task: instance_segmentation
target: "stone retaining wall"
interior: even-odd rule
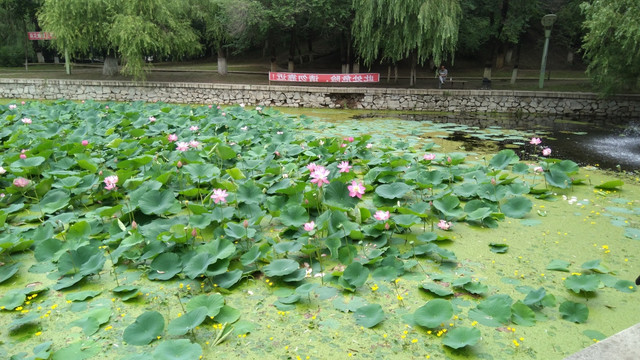
[[[536,91],[403,89],[390,88],[295,86],[192,83],[172,83],[154,82],[138,83],[123,81],[47,80],[39,79],[0,79],[0,97],[5,98],[95,100],[163,102],[175,103],[222,104],[237,104],[242,103],[261,106],[350,108],[361,109],[437,111],[446,112],[473,112],[528,113],[582,117],[603,116],[640,119],[640,95],[628,95],[602,99],[591,93],[567,93]]]

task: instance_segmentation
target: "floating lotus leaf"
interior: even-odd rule
[[[147,311],[136,318],[135,322],[131,324],[124,330],[123,339],[126,343],[133,345],[146,345],[157,339],[158,336],[162,335],[165,324],[163,316],[158,311]]]
[[[299,269],[299,265],[296,261],[289,259],[277,259],[272,262],[263,268],[264,274],[270,277],[277,276],[282,276],[290,274]]]
[[[331,208],[345,211],[354,208],[358,203],[360,199],[356,197],[349,196],[348,184],[346,184],[340,181],[333,181],[324,188],[324,203]]]
[[[19,268],[19,263],[15,263],[13,264],[0,266],[0,283],[2,283],[10,278],[17,273],[20,267]]]
[[[309,221],[309,217],[308,213],[306,209],[299,205],[292,205],[294,206],[289,206],[282,210],[280,215],[280,219],[283,225],[290,227],[300,227],[305,223]]]
[[[494,295],[479,303],[476,308],[469,311],[469,317],[486,326],[498,327],[509,323],[512,314],[511,307],[513,300],[507,295],[498,294],[500,295]]]
[[[552,169],[556,169],[561,171],[568,175],[576,174],[579,170],[579,165],[574,162],[570,160],[563,160],[559,162],[554,164],[549,168]]]
[[[395,183],[381,185],[376,188],[375,193],[379,196],[385,199],[390,199],[390,200],[402,198],[405,194],[412,190],[412,187],[403,182],[393,182]]]
[[[446,287],[437,284],[432,282],[428,283],[421,284],[421,288],[438,296],[443,297],[449,296],[454,294],[452,290]]]
[[[462,216],[464,212],[460,206],[460,202],[458,198],[454,196],[445,196],[445,197],[433,201],[433,206],[442,213],[445,217],[455,219],[453,218],[458,218]]]
[[[621,180],[614,180],[610,181],[607,181],[595,186],[594,187],[598,189],[609,190],[614,190],[624,185],[624,182]]]
[[[200,306],[193,310],[189,311],[181,316],[174,319],[169,323],[167,331],[169,335],[178,336],[186,334],[189,331],[200,325],[208,315],[209,309],[207,306]]]
[[[443,344],[451,348],[456,349],[462,348],[466,346],[472,346],[476,344],[481,338],[481,332],[476,328],[461,327],[457,327],[446,333],[443,339]]]
[[[69,204],[70,198],[70,194],[68,190],[62,189],[55,189],[48,191],[45,195],[40,201],[32,210],[42,212],[45,214],[50,214],[55,212],[65,207]]]
[[[550,171],[545,172],[544,176],[548,184],[552,186],[564,189],[571,187],[571,180],[564,171],[556,169],[550,169]]]
[[[214,276],[211,280],[221,288],[226,289],[230,288],[238,282],[242,278],[243,272],[239,269],[235,269],[237,270],[228,271],[218,275]]]
[[[0,300],[0,306],[5,310],[13,310],[19,306],[20,306],[25,302],[26,298],[25,292],[21,290],[8,290],[5,294]]]
[[[531,211],[533,205],[530,199],[521,196],[516,196],[506,201],[501,207],[502,212],[507,216],[513,218],[522,218]]]
[[[453,315],[453,307],[448,300],[440,299],[432,299],[414,312],[414,320],[418,325],[430,328],[435,328],[448,321]]]
[[[212,164],[206,164],[199,163],[195,164],[188,164],[182,167],[190,176],[194,182],[204,182],[209,181],[221,174],[220,173],[220,169]]]
[[[618,290],[619,291],[626,293],[632,293],[636,291],[637,287],[634,282],[626,280],[620,280],[615,283],[614,288]]]
[[[561,304],[558,311],[562,314],[562,318],[568,321],[579,323],[585,323],[589,315],[589,311],[587,306],[583,304],[569,301],[565,301],[565,302]]]
[[[512,321],[516,324],[523,326],[531,326],[535,325],[536,321],[536,317],[534,311],[530,307],[526,305],[522,302],[518,301],[512,305],[511,309],[512,313]]]
[[[73,301],[84,301],[90,298],[93,298],[97,296],[103,292],[99,290],[87,290],[85,291],[84,291],[69,293],[66,296],[66,300]]]
[[[369,269],[365,267],[360,263],[355,262],[347,266],[344,271],[341,277],[341,284],[347,284],[346,288],[352,290],[352,291],[361,286],[366,282],[369,276]]]
[[[605,274],[610,272],[605,266],[601,264],[601,260],[600,259],[596,259],[594,260],[588,261],[582,264],[581,267],[584,270],[592,271],[598,273]]]
[[[168,280],[172,278],[179,273],[182,269],[182,264],[178,255],[174,253],[162,253],[153,260],[150,265],[150,270],[147,276],[150,280]]]
[[[357,325],[362,326],[366,328],[370,328],[375,326],[384,320],[384,313],[381,306],[378,304],[371,304],[360,307],[353,314]]]
[[[215,263],[217,259],[212,255],[208,253],[199,253],[188,260],[185,265],[183,270],[185,275],[191,279],[194,279],[200,275],[205,273],[209,265]]]
[[[519,161],[520,160],[513,150],[509,149],[504,149],[506,150],[502,150],[491,159],[489,163],[490,167],[501,170],[505,169],[508,166]]]
[[[495,253],[506,253],[508,250],[510,245],[498,243],[490,243],[489,246],[491,251]]]
[[[166,190],[162,191],[154,190],[150,190],[145,193],[143,197],[139,199],[138,205],[144,214],[148,214],[163,215],[177,212],[175,208],[180,206],[172,191]]]
[[[199,359],[202,354],[202,348],[199,344],[193,343],[187,339],[178,339],[174,340],[170,340],[160,343],[153,352],[153,360],[188,360]]]
[[[595,275],[572,275],[567,277],[564,283],[567,288],[577,293],[582,292],[591,292],[597,290],[600,284],[600,279]]]
[[[548,270],[562,271],[565,272],[569,272],[568,266],[569,268],[570,264],[568,261],[557,259],[553,259],[546,268]]]

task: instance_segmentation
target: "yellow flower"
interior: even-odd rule
[[[403,299],[403,297],[399,295],[397,295],[397,299],[400,301],[404,300]]]
[[[418,339],[412,339],[411,343],[412,342],[413,343],[417,343],[418,341]]]
[[[35,336],[39,336],[43,333],[40,331],[39,331],[35,333]]]
[[[517,340],[514,339],[513,342],[516,347],[518,347],[520,345]]]
[[[113,329],[112,328],[114,327],[110,325],[107,326],[103,329],[106,331]]]

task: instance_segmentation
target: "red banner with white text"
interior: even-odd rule
[[[277,72],[269,72],[269,81],[294,82],[315,82],[338,83],[366,83],[379,82],[379,73],[365,73],[343,74],[311,74],[299,73]]]
[[[55,38],[55,36],[50,32],[28,32],[28,36],[29,40],[50,40]]]

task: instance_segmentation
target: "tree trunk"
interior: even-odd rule
[[[292,29],[290,32],[289,57],[288,62],[288,69],[289,73],[294,71],[294,67],[295,47],[295,33]]]
[[[417,57],[414,51],[412,54],[410,55],[411,59],[410,77],[409,86],[412,87],[416,86],[417,74]]]
[[[516,47],[515,57],[513,71],[512,70],[511,84],[515,84],[517,79],[520,56],[520,52],[521,48],[520,46],[520,42],[519,41]]]
[[[394,64],[394,83],[397,83],[398,81],[398,66],[395,62]]]
[[[118,61],[116,57],[109,55],[108,54],[105,58],[103,66],[103,70],[102,72],[104,76],[114,76],[118,74],[119,72]]]
[[[356,60],[353,65],[353,67],[352,72],[355,73],[360,73],[360,64],[358,60]]]
[[[313,48],[313,38],[310,34],[307,39],[308,52],[309,60],[310,63],[313,63],[314,59]]]
[[[217,64],[218,74],[223,75],[227,75],[228,72],[227,61],[224,50],[220,45],[217,50]]]
[[[391,78],[391,74],[392,68],[391,63],[388,67],[387,76],[387,83],[389,83]]]

